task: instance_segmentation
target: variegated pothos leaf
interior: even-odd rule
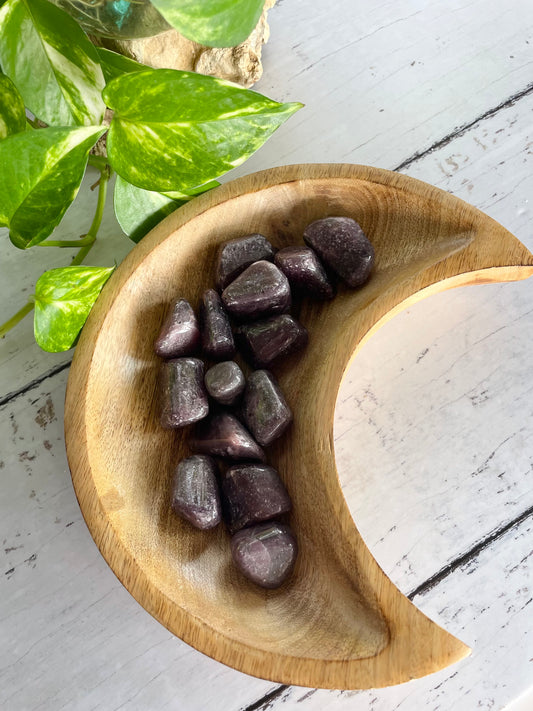
[[[115,268],[79,266],[59,268],[47,271],[37,281],[35,292],[34,336],[39,346],[47,352],[59,352],[68,350],[74,345],[95,301]]]
[[[169,69],[151,69],[117,77],[105,87],[104,98],[108,106],[115,111],[107,139],[108,157],[114,169],[129,182],[145,189],[166,192],[204,183],[217,177],[242,163],[263,144],[274,131],[302,105],[298,103],[281,104],[237,85],[209,76]]]
[[[47,0],[8,0],[0,9],[0,61],[3,71],[12,79],[22,96],[26,107],[39,119],[52,126],[101,124],[105,108],[101,93],[105,83],[96,50],[76,21],[67,13]]]
[[[52,127],[10,135],[0,143],[0,225],[9,227],[11,240],[18,248],[28,248],[44,240],[61,220],[66,210],[77,194],[86,166],[90,149],[106,129],[94,127]]]
[[[263,9],[265,0],[196,0],[152,0],[152,4],[156,7],[166,20],[182,34],[197,43],[214,47],[231,47],[241,43],[248,37],[256,25]]]

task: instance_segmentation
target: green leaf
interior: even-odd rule
[[[113,79],[124,74],[147,69],[146,65],[139,63],[132,59],[120,54],[104,48],[96,48],[106,83],[110,82]]]
[[[115,112],[107,138],[108,157],[114,169],[129,182],[146,189],[167,192],[184,186],[204,183],[219,176],[242,163],[265,142],[277,127],[303,105],[297,103],[281,104],[252,91],[213,77],[170,69],[151,69],[120,76],[109,83],[104,91],[104,98],[108,106]]]
[[[157,192],[145,190],[133,185],[117,175],[114,191],[114,207],[117,220],[125,233],[136,243],[143,237],[165,217],[190,200],[196,195],[211,189],[219,185],[216,180],[192,190],[190,194],[184,193],[173,193],[172,197]]]
[[[53,269],[46,272],[38,279],[35,291],[35,305],[34,328],[35,339],[41,348],[49,352],[59,352],[68,350],[74,345],[92,307],[104,285],[115,268],[76,266]]]
[[[152,0],[152,3],[168,22],[182,34],[194,41],[201,44],[214,47],[230,47],[241,43],[248,37],[257,24],[264,5],[264,0],[178,0]]]
[[[9,227],[11,240],[18,248],[28,248],[44,240],[61,220],[66,210],[77,194],[85,169],[90,149],[105,131],[105,127],[72,127],[54,128],[50,127],[9,136],[0,142],[0,225]]]
[[[0,74],[0,140],[11,134],[21,132],[26,130],[26,117],[24,103],[14,84],[7,76]]]
[[[10,77],[22,95],[25,104],[35,116],[50,125],[60,126],[71,125],[88,125],[101,123],[105,108],[101,95],[105,82],[96,50],[75,20],[67,13],[47,0],[9,0],[0,9],[0,60],[4,73]]]

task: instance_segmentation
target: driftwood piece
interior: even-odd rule
[[[127,40],[114,40],[106,38],[99,38],[99,44],[155,68],[170,68],[191,71],[214,76],[234,82],[248,88],[258,81],[262,74],[261,53],[263,44],[267,42],[269,37],[269,26],[267,22],[267,12],[275,4],[276,0],[266,0],[262,14],[255,28],[247,39],[236,47],[222,48],[212,48],[201,45],[188,39],[173,29],[148,38]]]

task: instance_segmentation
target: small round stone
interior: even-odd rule
[[[319,299],[330,299],[334,297],[335,290],[327,275],[325,270],[316,253],[309,247],[292,246],[281,249],[276,253],[274,262],[288,278],[291,287],[294,291],[306,296]]]
[[[200,316],[202,349],[205,356],[214,360],[221,360],[233,357],[235,353],[235,346],[231,326],[228,315],[223,306],[219,295],[214,289],[209,289],[204,292],[200,307]]]
[[[194,354],[198,350],[200,343],[200,330],[196,316],[189,302],[184,299],[177,299],[172,305],[155,342],[154,347],[156,354],[163,358],[175,358]]]
[[[263,260],[254,263],[248,267],[222,291],[222,301],[229,314],[240,321],[248,321],[267,316],[287,312],[291,305],[291,295],[290,286],[287,278],[280,269],[270,262]]]
[[[221,291],[245,269],[253,263],[260,260],[267,260],[272,261],[274,257],[275,251],[269,241],[262,234],[252,234],[247,236],[231,240],[222,245],[219,251],[217,259],[217,286]]]
[[[230,406],[236,403],[245,388],[245,378],[241,369],[235,361],[223,361],[212,366],[205,374],[205,383],[208,394],[220,404]]]
[[[250,463],[232,466],[224,474],[221,480],[221,487],[224,515],[229,531],[233,534],[238,530],[246,526],[272,519],[282,514],[290,512],[291,506],[291,501],[288,493],[277,471],[272,467],[265,464]]]
[[[343,217],[328,217],[313,222],[306,227],[303,236],[305,243],[316,251],[320,259],[338,275],[348,286],[353,288],[358,287],[365,283],[369,277],[373,267],[375,255],[373,246],[364,233],[360,225],[353,218]]]
[[[178,358],[164,361],[161,365],[159,377],[159,389],[161,413],[161,425],[166,428],[180,428],[198,421],[206,417],[209,411],[208,398],[204,383],[204,362],[196,358]]]
[[[217,470],[215,462],[211,457],[203,455],[194,455],[180,461],[173,476],[172,485],[172,509],[180,516],[199,529],[211,529],[221,521],[221,506],[217,478]]]
[[[273,374],[266,370],[256,370],[249,375],[245,388],[242,409],[243,416],[247,426],[258,443],[263,446],[268,446],[283,434],[292,421],[292,413],[286,401],[279,385]]]
[[[224,412],[210,416],[196,426],[189,441],[191,449],[195,452],[217,456],[234,461],[251,460],[265,461],[265,453],[248,431],[235,416],[229,413]]]
[[[268,367],[292,353],[304,348],[308,341],[308,333],[305,327],[288,314],[283,314],[249,324],[241,325],[235,332],[235,338],[243,356],[257,368]]]
[[[243,575],[260,586],[271,589],[279,587],[290,575],[294,567],[298,551],[297,542],[289,526],[274,522],[268,522],[255,525],[241,530],[234,534],[231,540],[231,551],[234,562]]]

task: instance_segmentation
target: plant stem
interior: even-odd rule
[[[107,169],[108,165],[109,165],[106,158],[102,156],[97,156],[90,153],[88,159],[88,164],[99,169],[102,172]]]
[[[85,246],[94,242],[94,238],[86,235],[76,240],[47,240],[36,245],[36,246],[41,247],[80,248]]]
[[[0,338],[2,338],[28,314],[33,310],[34,306],[34,301],[30,300],[24,306],[7,321],[2,325],[0,327]]]
[[[26,120],[29,125],[34,129],[38,129],[39,127],[39,126],[36,119],[33,119],[29,118],[26,114]]]
[[[96,239],[96,235],[101,225],[107,194],[108,183],[112,172],[110,166],[106,163],[105,167],[101,171],[101,175],[98,190],[98,196],[96,210],[92,223],[88,232],[84,238],[84,244],[78,253],[71,262],[71,266],[76,266],[81,264],[91,249]]]

